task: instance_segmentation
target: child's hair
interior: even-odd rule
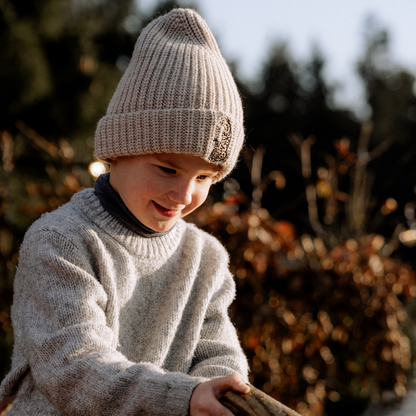
[[[220,172],[215,179],[219,181],[229,174],[235,165],[244,140],[243,114],[241,100],[235,82],[212,34],[205,22],[195,11],[188,9],[175,9],[153,21],[143,30],[137,41],[131,61],[116,90],[105,115],[98,124],[95,139],[95,152],[97,157],[104,160],[125,156],[158,153],[180,153],[194,155],[221,167]]]

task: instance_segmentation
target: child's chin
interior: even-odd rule
[[[172,220],[165,222],[155,224],[147,225],[145,224],[146,226],[154,231],[159,232],[165,232],[169,230],[175,225],[179,218],[178,219]]]

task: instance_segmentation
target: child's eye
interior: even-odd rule
[[[173,174],[177,172],[173,169],[162,166],[158,166],[160,170],[164,172],[165,173]]]
[[[202,181],[205,181],[209,179],[210,177],[207,175],[202,175],[198,176],[198,179]]]

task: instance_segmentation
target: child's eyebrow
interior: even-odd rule
[[[161,163],[163,163],[170,166],[167,166],[173,169],[180,170],[184,168],[178,165],[173,161],[159,157],[156,159]],[[201,169],[202,171],[211,172],[217,173],[220,169],[221,168],[217,167],[214,166],[212,167]]]

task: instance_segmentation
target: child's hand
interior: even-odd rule
[[[190,404],[190,416],[233,416],[231,412],[217,400],[228,391],[231,390],[242,393],[248,393],[250,389],[248,385],[243,382],[239,375],[233,374],[228,376],[216,378],[199,384],[195,389],[191,397]]]

